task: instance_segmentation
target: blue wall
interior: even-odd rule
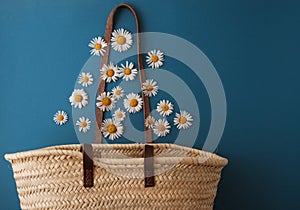
[[[214,209],[236,210],[245,209],[300,209],[299,196],[300,183],[299,154],[300,143],[299,126],[300,108],[299,91],[299,50],[300,24],[299,1],[261,0],[244,0],[210,1],[196,0],[178,1],[170,0],[134,1],[127,0],[137,9],[142,25],[142,31],[158,31],[177,35],[190,41],[202,50],[210,59],[216,68],[224,86],[228,105],[228,118],[223,138],[216,152],[228,158],[230,163],[224,171]],[[1,71],[0,82],[1,90],[0,117],[0,193],[1,209],[20,209],[11,168],[3,158],[3,154],[57,144],[78,143],[72,123],[67,123],[63,128],[55,125],[51,118],[57,109],[64,109],[71,114],[71,108],[68,104],[67,98],[72,90],[77,74],[89,56],[86,42],[92,37],[103,32],[107,16],[112,8],[122,1],[114,0],[26,0],[2,0],[0,4],[0,53]]]

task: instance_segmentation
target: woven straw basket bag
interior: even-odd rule
[[[95,134],[95,144],[71,145],[56,146],[35,150],[5,155],[5,157],[12,165],[18,193],[22,209],[148,209],[212,209],[222,168],[228,163],[226,159],[211,153],[172,144],[152,144],[152,134],[151,129],[145,127],[145,144],[102,144],[102,135],[100,129],[103,118],[103,113],[100,109],[96,109],[96,118],[97,124]],[[137,17],[135,11],[128,5],[122,4],[114,8],[108,17],[104,39],[109,45],[111,38],[111,34],[113,26],[113,18],[116,11],[120,8],[129,9],[135,18],[137,30],[139,32]],[[141,56],[139,52],[139,38],[137,34],[138,60],[139,73],[141,82],[145,81],[145,75],[143,69]],[[149,99],[142,93],[144,103],[143,110],[145,119],[150,113]],[[101,60],[101,66],[108,63],[109,47]],[[105,91],[105,80],[100,80],[98,93]]]

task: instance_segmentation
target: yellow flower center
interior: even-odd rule
[[[121,95],[121,90],[117,89],[116,91],[115,89],[115,95]]]
[[[159,125],[158,128],[159,131],[164,131],[165,130],[165,126],[163,125]]]
[[[123,116],[122,112],[118,112],[116,116],[118,117],[116,118],[122,118]]]
[[[159,60],[158,56],[154,55],[153,55],[151,59],[152,59],[153,62],[157,62]]]
[[[85,76],[83,77],[82,78],[82,82],[87,83],[89,80],[90,79],[86,76]]]
[[[179,118],[179,123],[182,124],[186,123],[187,121],[186,117],[182,116],[180,117]]]
[[[105,97],[104,99],[103,97],[102,103],[103,105],[108,106],[111,104],[111,99],[109,97]]]
[[[126,38],[123,36],[121,35],[117,37],[117,43],[121,45],[122,45],[126,42]]]
[[[138,103],[137,99],[132,99],[130,102],[130,106],[132,107],[136,107],[138,104]]]
[[[153,90],[153,86],[149,85],[146,87],[147,92],[148,91],[152,91]]]
[[[107,131],[110,133],[115,133],[117,131],[117,127],[113,124],[107,126]]]
[[[81,102],[83,98],[82,95],[76,95],[75,98],[76,103],[77,102]]]
[[[114,74],[115,73],[113,69],[108,69],[110,70],[107,70],[106,74],[108,77],[112,77]]]
[[[80,123],[80,126],[83,128],[87,126],[87,123],[84,121]]]
[[[96,46],[94,46],[96,50],[100,50],[102,47],[102,45],[98,43],[96,44],[94,45]]]
[[[58,115],[57,118],[58,121],[62,121],[64,118],[64,116],[62,115]]]
[[[164,105],[161,107],[163,111],[168,111],[169,110],[169,106],[168,105]]]
[[[126,75],[130,75],[131,73],[131,69],[130,68],[126,68],[124,71],[125,76]]]
[[[148,119],[148,124],[151,125],[153,124],[153,121],[150,119]]]

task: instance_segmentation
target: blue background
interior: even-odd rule
[[[189,0],[183,1],[165,0],[139,1],[125,1],[135,7],[142,23],[141,31],[158,31],[177,35],[188,40],[200,48],[214,64],[223,83],[226,94],[228,107],[228,116],[225,131],[216,153],[229,158],[229,165],[224,169],[214,209],[238,210],[243,209],[300,209],[299,194],[300,183],[299,154],[300,143],[299,126],[299,69],[300,5],[299,1],[259,0],[229,0],[225,1],[207,0]],[[2,0],[0,4],[0,64],[1,73],[0,80],[1,92],[0,115],[0,193],[1,209],[20,209],[10,164],[2,158],[4,154],[57,144],[78,143],[72,123],[68,123],[62,127],[56,126],[52,120],[52,115],[59,109],[64,109],[71,114],[71,108],[67,103],[79,71],[89,57],[87,43],[90,38],[103,33],[107,16],[112,8],[122,1],[112,0],[43,0]],[[126,22],[127,15],[122,15],[122,21]],[[198,87],[193,82],[191,86]]]

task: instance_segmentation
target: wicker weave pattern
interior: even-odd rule
[[[93,145],[94,153],[101,152],[101,158],[95,158],[94,188],[84,188],[82,179],[83,173],[82,164],[82,154],[80,150],[81,145],[65,145],[18,153],[4,156],[12,165],[22,209],[137,209],[212,209],[222,168],[227,164],[227,160],[216,155],[198,150],[169,144],[154,144],[156,157],[154,159],[156,175],[156,185],[152,188],[144,188],[143,178],[131,178],[143,175],[143,161],[142,154],[144,144],[118,144],[116,145]],[[132,158],[118,158],[124,155]],[[168,167],[167,171],[161,170]]]

